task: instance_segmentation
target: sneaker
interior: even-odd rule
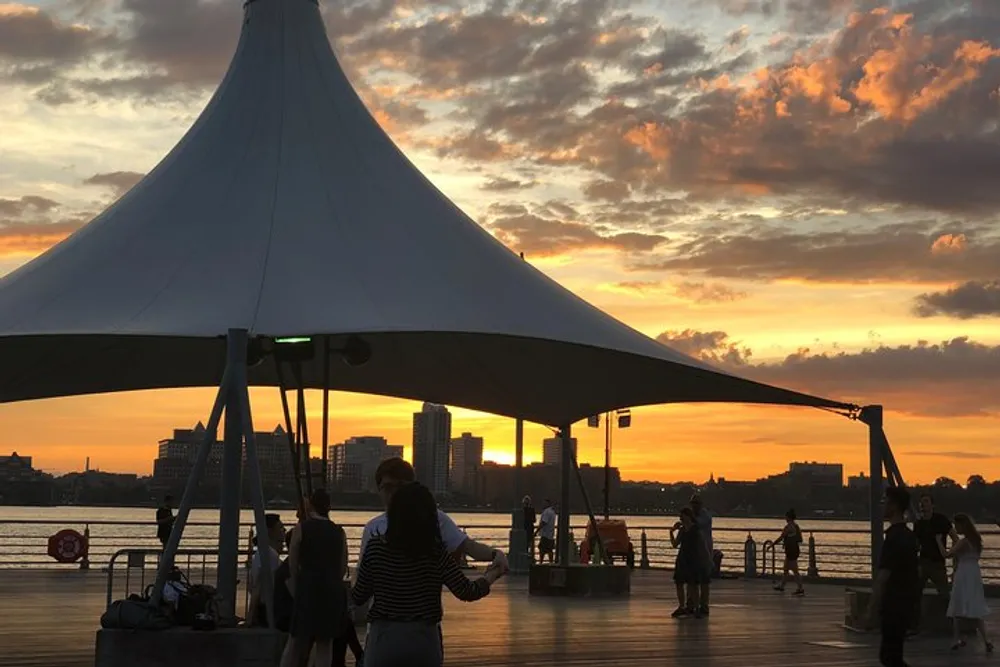
[[[700,608],[693,613],[694,618],[699,619],[703,618],[705,615],[702,609]]]
[[[705,617],[709,616],[710,612],[709,613],[709,608],[705,606],[699,608],[696,615],[699,617]]]
[[[802,597],[806,594],[803,588],[799,588],[795,591],[794,591],[793,595],[798,597]]]
[[[683,607],[679,607],[671,614],[672,618],[681,618],[689,615],[691,613]]]
[[[780,592],[784,592],[785,588],[784,586],[780,584],[776,584],[773,588],[774,591]]]

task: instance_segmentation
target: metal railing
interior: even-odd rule
[[[0,568],[81,568],[81,562],[62,566],[46,555],[48,538],[61,529],[71,528],[90,536],[86,567],[107,569],[117,552],[125,549],[156,553],[162,548],[155,536],[155,523],[143,521],[118,521],[58,522],[43,520],[0,521]],[[801,569],[813,578],[843,579],[863,581],[870,577],[870,535],[864,530],[818,528],[804,531],[808,536],[800,562]],[[776,535],[778,531],[771,527],[716,527],[713,532],[714,548],[723,554],[721,569],[724,574],[744,576],[780,576],[782,557],[771,539],[759,539]],[[651,568],[672,569],[677,551],[670,545],[668,528],[662,526],[642,524],[629,526],[629,533],[636,552],[636,565],[648,563]],[[192,568],[215,572],[218,524],[210,522],[190,522],[180,545],[182,552],[199,558]],[[510,528],[509,524],[468,525],[464,528],[471,538],[507,550]],[[984,533],[987,546],[981,566],[986,583],[1000,583],[1000,551],[994,556],[990,549],[992,536],[1000,535],[997,531],[988,531]],[[351,565],[356,564],[359,554],[362,524],[343,524],[347,535]],[[572,530],[577,542],[586,532],[586,524],[578,519]],[[246,549],[253,531],[251,524],[242,524],[240,534],[247,536]],[[155,558],[147,557],[145,567],[155,567]],[[183,570],[185,563],[177,562]]]

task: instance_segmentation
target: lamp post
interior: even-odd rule
[[[610,473],[612,434],[613,429],[612,414],[616,419],[618,428],[623,429],[631,427],[631,414],[630,409],[619,409],[613,413],[609,412],[604,414],[605,430],[605,452],[604,475],[604,520],[610,519]],[[588,418],[588,427],[596,428],[600,427],[601,415],[595,415]]]

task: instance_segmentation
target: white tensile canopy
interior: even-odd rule
[[[330,377],[332,389],[427,400],[560,426],[614,408],[672,402],[732,402],[798,405],[844,409],[848,405],[749,381],[718,370],[661,345],[584,302],[529,265],[462,213],[407,160],[364,107],[332,53],[316,0],[250,0],[237,53],[215,96],[188,134],[139,185],[83,229],[0,282],[0,348],[5,365],[0,381],[0,402],[127,390],[218,385],[225,363],[226,331],[245,328],[251,337],[328,336],[334,348],[355,333],[371,347],[371,361],[355,368],[336,362]],[[303,367],[303,384],[311,389],[323,387],[323,355],[318,354]],[[249,370],[252,385],[277,385],[275,364],[265,363]]]

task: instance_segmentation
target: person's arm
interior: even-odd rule
[[[674,548],[678,547],[680,540],[677,531],[676,527],[671,527],[669,530],[669,535],[671,543]]]
[[[377,557],[372,548],[366,548],[361,557],[356,572],[356,580],[351,589],[351,601],[357,607],[363,606],[373,596],[373,584],[371,571],[373,558]]]
[[[296,594],[296,588],[302,537],[301,525],[297,525],[293,530],[292,538],[289,547],[289,554],[288,558],[289,572],[288,587],[293,596]]]
[[[491,585],[496,579],[497,569],[491,566],[483,577],[471,581],[460,568],[450,554],[444,553],[439,562],[444,583],[456,598],[468,602],[476,601],[489,594]]]
[[[260,557],[259,559],[259,550],[252,555],[251,566],[248,579],[248,585],[250,589],[250,598],[249,607],[247,611],[247,625],[253,625],[256,620],[256,616],[257,608],[260,602],[259,578]]]
[[[468,537],[465,532],[461,530],[447,514],[439,512],[439,524],[442,539],[446,549],[456,559],[460,559],[463,554],[475,561],[482,562],[489,562],[501,568],[501,573],[507,570],[508,564],[506,556],[502,550],[479,542]]]
[[[964,537],[955,542],[951,549],[945,552],[945,558],[954,558],[969,549],[969,543]]]
[[[880,567],[873,582],[872,593],[866,615],[866,626],[871,627],[874,625],[874,620],[880,612],[884,595],[891,571],[889,569]]]
[[[338,575],[341,580],[344,580],[348,572],[348,564],[349,554],[347,542],[346,533],[342,527],[338,526],[339,531],[343,546],[342,551],[342,560],[341,569]]]
[[[902,547],[894,537],[888,537],[883,544],[879,559],[878,568],[873,582],[872,593],[865,616],[865,626],[869,628],[873,627],[875,620],[881,609],[884,595],[892,569],[897,566],[901,556],[900,551]]]

